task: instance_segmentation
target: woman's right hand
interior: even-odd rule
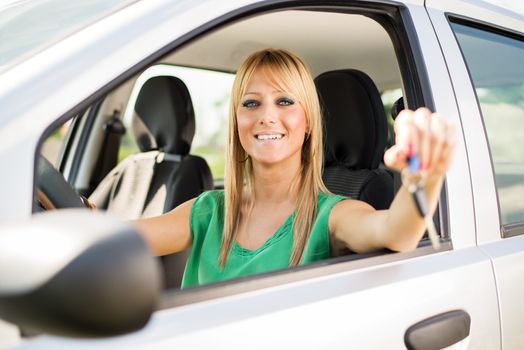
[[[395,121],[394,127],[395,131],[395,144],[385,152],[384,161],[387,166],[395,170],[400,172],[407,167],[408,156],[419,155],[420,165],[420,170],[423,171],[428,178],[438,178],[443,177],[451,165],[456,141],[456,132],[455,124],[436,113],[432,113],[428,108],[420,108],[415,111],[406,109],[400,112]]]

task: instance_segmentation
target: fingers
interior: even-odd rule
[[[95,210],[97,209],[95,204],[85,197],[84,196],[80,196],[80,198],[83,203],[86,207],[90,209]]]
[[[413,111],[404,109],[406,110],[401,111],[397,117],[394,124],[395,138],[395,146],[399,148],[399,152],[402,152],[406,157],[412,153],[413,149],[413,144],[412,135],[414,126],[413,123]]]
[[[394,145],[385,152],[384,157],[384,163],[390,168],[400,171],[407,166],[407,154],[402,151],[398,146]]]
[[[395,136],[395,145],[385,152],[384,158],[386,165],[398,171],[402,170],[406,165],[406,161],[409,156],[416,154],[419,156],[421,170],[443,174],[447,171],[451,162],[455,144],[455,128],[454,124],[437,114],[432,112],[426,108],[420,108],[415,111],[407,110],[403,110],[398,116],[394,124]]]

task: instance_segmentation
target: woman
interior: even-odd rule
[[[361,253],[386,248],[396,251],[414,250],[425,230],[424,221],[419,216],[410,194],[402,185],[389,210],[376,210],[364,202],[330,194],[321,180],[322,161],[322,125],[318,98],[311,75],[302,60],[285,50],[266,49],[255,53],[248,57],[239,68],[233,87],[229,123],[226,163],[225,190],[207,192],[161,216],[135,222],[156,255],[163,255],[191,248],[181,287],[190,286],[307,263],[329,257],[332,242],[341,241],[353,252]],[[399,171],[406,167],[406,158],[415,153],[420,155],[429,207],[434,211],[444,175],[449,166],[454,147],[454,127],[444,119],[423,108],[414,111],[403,110],[395,121],[396,144],[386,152],[384,159],[387,166]]]

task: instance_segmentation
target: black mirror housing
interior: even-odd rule
[[[28,223],[11,225],[0,229],[0,318],[28,329],[70,337],[99,337],[119,335],[138,330],[146,324],[155,308],[161,287],[161,276],[157,260],[153,257],[145,243],[133,227],[101,213],[94,213],[84,209],[68,209],[35,215]]]

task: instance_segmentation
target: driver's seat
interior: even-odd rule
[[[170,76],[155,76],[144,82],[136,99],[132,121],[133,135],[141,152],[124,159],[104,178],[89,198],[95,205],[124,219],[133,219],[159,215],[169,211],[184,202],[197,196],[202,192],[213,188],[213,180],[209,167],[204,159],[189,153],[195,130],[195,119],[192,102],[187,87],[180,79]],[[187,253],[183,252],[162,258],[166,274],[165,286],[171,288],[180,286]]]
[[[323,179],[328,189],[333,193],[347,196],[367,202],[376,209],[387,209],[392,201],[394,194],[393,174],[383,166],[382,161],[388,137],[387,121],[385,111],[377,87],[369,76],[363,72],[355,69],[345,69],[326,72],[318,76],[315,81],[321,104],[326,134],[325,139],[325,153]]]

